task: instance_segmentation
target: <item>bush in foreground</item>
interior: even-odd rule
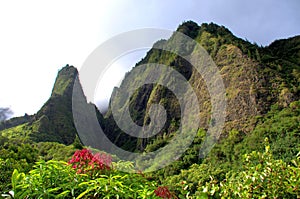
[[[131,163],[121,162],[117,163],[113,167],[110,155],[98,153],[93,155],[91,151],[87,149],[75,152],[75,153],[69,163],[61,161],[41,161],[37,162],[33,169],[28,174],[20,173],[16,169],[12,176],[12,185],[15,198],[74,198],[78,199],[83,198],[169,198],[169,192],[161,192],[157,187],[156,183],[148,181],[140,174],[134,173],[130,174],[119,171],[113,168],[124,167],[130,167]]]

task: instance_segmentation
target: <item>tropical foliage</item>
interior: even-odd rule
[[[112,164],[111,158],[108,154],[100,153],[93,154],[89,149],[84,149],[75,152],[72,158],[68,163],[61,161],[56,161],[52,160],[48,161],[39,161],[34,165],[32,170],[27,173],[20,173],[16,168],[12,175],[12,188],[15,198],[24,198],[28,197],[33,198],[108,198],[158,198],[158,196],[170,198],[170,194],[165,188],[157,187],[155,182],[148,181],[142,174],[133,173],[133,174],[124,173],[114,168],[122,167],[123,166],[130,167],[131,163],[121,162]]]

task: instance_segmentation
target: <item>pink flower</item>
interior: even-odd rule
[[[83,149],[81,150],[76,151],[69,162],[69,164],[72,164],[72,168],[77,169],[77,173],[86,173],[86,171],[91,170],[107,170],[111,169],[111,167],[112,159],[110,155],[102,153],[96,153],[94,156],[91,151],[87,149]]]

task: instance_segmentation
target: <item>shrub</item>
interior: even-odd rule
[[[163,188],[157,186],[155,182],[149,181],[140,174],[136,173],[132,173],[130,174],[119,171],[113,168],[131,167],[129,166],[133,164],[129,164],[126,162],[121,162],[112,164],[110,155],[102,153],[93,154],[89,149],[83,149],[79,151],[76,151],[69,163],[54,160],[37,162],[33,169],[27,174],[18,172],[18,170],[14,170],[12,177],[12,185],[15,198],[74,198],[78,199],[83,198],[157,198],[161,197],[166,198],[171,198],[171,192]]]
[[[274,159],[270,150],[270,147],[267,145],[264,153],[253,151],[252,153],[244,155],[244,165],[242,171],[234,171],[228,172],[225,180],[218,182],[213,179],[204,186],[198,189],[200,194],[198,195],[206,196],[206,198],[214,197],[215,198],[299,198],[300,194],[300,164],[299,157],[293,161],[294,165],[289,165],[281,160]]]
[[[72,166],[72,168],[76,169],[78,174],[79,173],[84,173],[97,170],[98,171],[111,169],[112,160],[111,156],[104,153],[96,153],[94,156],[92,153],[89,149],[83,149],[75,152],[72,158],[69,162]]]

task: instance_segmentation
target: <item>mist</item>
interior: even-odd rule
[[[13,113],[11,109],[6,107],[5,108],[1,107],[0,108],[0,122],[8,119],[13,115]]]

